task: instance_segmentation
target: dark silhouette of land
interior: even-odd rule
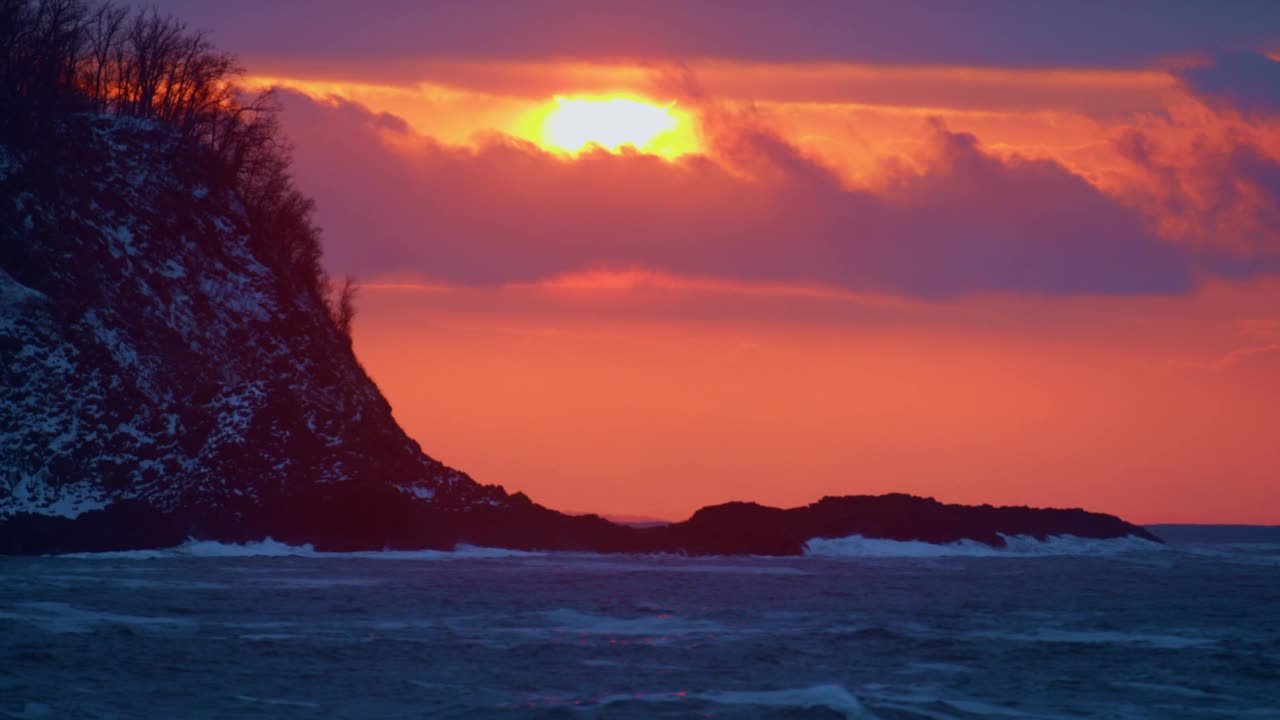
[[[72,519],[20,513],[0,523],[0,552],[33,554],[134,549],[175,546],[191,537],[239,542],[271,538],[291,544],[310,544],[320,551],[403,549],[452,549],[461,544],[528,550],[616,553],[672,553],[690,555],[803,555],[808,539],[852,536],[937,543],[971,540],[995,547],[1006,546],[1005,536],[1113,538],[1136,537],[1161,543],[1155,535],[1112,516],[1078,510],[953,505],[908,495],[828,497],[805,507],[783,509],[738,502],[702,508],[686,521],[661,526],[637,527],[616,524],[594,515],[572,517],[535,504],[517,493],[505,503],[453,511],[407,501],[400,493],[350,490],[342,494],[312,493],[269,501],[249,516],[221,517],[186,510],[164,513],[140,501],[120,501]]]
[[[60,0],[0,0],[0,154],[0,511],[0,553],[50,553],[167,547],[192,538],[234,542],[274,539],[324,550],[449,549],[460,543],[519,549],[638,553],[795,555],[809,538],[851,535],[942,543],[968,539],[999,547],[1006,535],[1156,538],[1112,516],[1069,510],[956,506],[904,495],[832,498],[788,511],[740,502],[704,508],[683,522],[654,527],[621,526],[596,516],[568,516],[467,476],[429,457],[395,422],[387,402],[354,355],[350,334],[356,296],[350,282],[335,286],[324,273],[311,202],[292,183],[287,145],[278,130],[270,97],[248,97],[236,87],[238,65],[178,21],[146,11]]]

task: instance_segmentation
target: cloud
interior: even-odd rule
[[[1263,147],[1268,133],[1255,133],[1248,128],[1203,126],[1183,138],[1165,128],[1146,129],[1128,128],[1115,138],[1113,145],[1139,172],[1127,192],[1133,201],[1158,223],[1163,235],[1202,249],[1207,270],[1223,275],[1238,276],[1280,270],[1280,161]]]
[[[1280,63],[1263,54],[1244,51],[1215,53],[1210,64],[1185,68],[1174,72],[1188,90],[1219,110],[1235,110],[1248,117],[1280,114]]]
[[[676,163],[637,153],[588,152],[571,161],[505,136],[493,135],[473,147],[449,146],[414,134],[394,121],[348,101],[320,101],[285,91],[285,124],[297,146],[297,170],[302,188],[316,196],[333,267],[369,276],[390,272],[416,272],[446,283],[487,284],[530,282],[577,271],[636,267],[696,277],[723,277],[756,282],[827,285],[844,289],[936,297],[984,291],[1078,294],[1180,293],[1192,286],[1192,265],[1183,249],[1150,235],[1141,218],[1053,161],[1016,158],[1001,160],[986,152],[973,136],[951,132],[938,121],[924,128],[930,153],[922,171],[902,171],[882,193],[844,187],[836,175],[746,115],[721,114],[707,123],[708,156],[689,156]]]
[[[1280,342],[1274,342],[1266,345],[1246,347],[1233,350],[1220,357],[1216,365],[1220,369],[1235,367],[1257,368],[1273,370],[1280,369]]]

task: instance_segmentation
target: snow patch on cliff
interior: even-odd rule
[[[10,512],[25,512],[34,514],[74,518],[85,512],[104,508],[111,502],[100,489],[88,481],[83,481],[55,486],[41,481],[28,475],[19,480],[11,489]]]

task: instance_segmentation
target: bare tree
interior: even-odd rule
[[[337,298],[334,305],[333,322],[338,331],[350,341],[352,334],[352,325],[357,312],[355,304],[359,289],[353,276],[347,275],[344,279],[343,283],[337,294]]]
[[[120,40],[124,23],[128,15],[128,10],[104,4],[98,7],[89,18],[86,26],[88,46],[88,61],[83,71],[81,81],[85,91],[93,101],[95,111],[101,112],[106,110],[111,99],[112,89],[108,84],[111,79],[110,71],[115,49]]]
[[[204,34],[189,30],[181,21],[152,9],[132,10],[129,6],[89,0],[0,0],[0,139],[12,132],[33,133],[67,111],[84,110],[145,118],[170,127],[208,155],[239,196],[248,212],[254,252],[265,262],[279,269],[281,282],[312,297],[327,308],[336,326],[349,336],[357,286],[348,278],[335,301],[329,297],[329,282],[321,263],[320,233],[313,221],[314,203],[295,188],[291,172],[291,148],[283,138],[278,119],[279,104],[272,92],[249,95],[238,85],[244,71],[234,57],[213,47]]]

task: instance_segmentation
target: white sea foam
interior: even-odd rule
[[[194,558],[304,557],[311,558],[361,558],[395,560],[431,560],[517,558],[540,558],[553,561],[574,559],[576,569],[670,572],[715,572],[781,574],[804,574],[805,570],[792,566],[724,564],[724,557],[698,558],[662,554],[625,556],[577,552],[539,552],[461,545],[451,551],[433,550],[393,550],[346,552],[320,552],[312,544],[290,545],[268,538],[262,541],[241,544],[191,540],[179,546],[164,549],[72,554],[63,556],[86,559],[125,559],[132,560]],[[1137,552],[1166,550],[1171,547],[1135,537],[1108,539],[1095,539],[1070,536],[1052,536],[1043,542],[1029,536],[1005,536],[1006,548],[996,548],[971,540],[942,544],[869,538],[854,535],[842,538],[808,540],[807,556],[827,558],[911,558],[992,557],[1112,556]]]
[[[460,545],[452,551],[430,550],[394,550],[347,552],[318,552],[312,544],[290,545],[268,538],[262,541],[241,544],[191,540],[181,545],[162,549],[69,554],[61,557],[88,559],[120,559],[135,560],[193,558],[305,557],[310,558],[356,558],[420,560],[439,560],[473,558],[540,557],[543,553]]]
[[[831,558],[929,558],[952,557],[1035,557],[1058,556],[1111,556],[1132,552],[1162,550],[1168,546],[1136,537],[1105,539],[1084,538],[1073,536],[1051,536],[1043,542],[1029,536],[1002,536],[1007,543],[1005,548],[997,548],[968,539],[946,544],[869,538],[854,535],[849,537],[831,539],[815,538],[808,541],[807,555]]]
[[[223,558],[228,557],[276,557],[303,556],[315,554],[312,545],[291,546],[269,538],[263,541],[241,544],[191,540],[176,547],[157,549],[67,554],[61,557],[88,559],[117,559],[140,560],[197,557]]]

